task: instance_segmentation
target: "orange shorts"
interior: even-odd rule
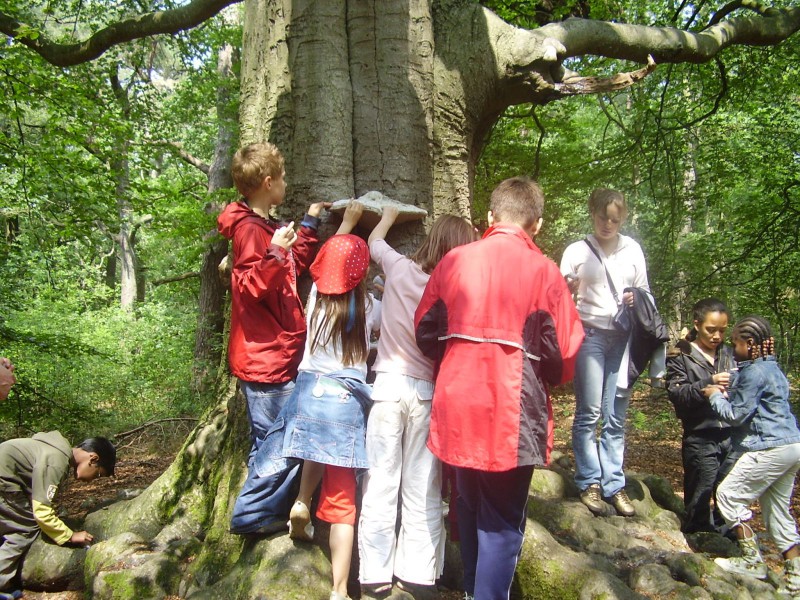
[[[330,523],[355,525],[356,517],[356,480],[354,468],[325,465],[319,503],[317,508],[316,515],[320,520]]]

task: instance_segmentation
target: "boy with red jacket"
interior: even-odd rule
[[[568,289],[555,263],[545,257],[532,240],[541,227],[544,196],[535,181],[519,176],[502,182],[491,195],[491,207],[495,221],[480,241],[451,250],[434,270],[415,314],[417,344],[426,355],[438,362],[432,409],[428,447],[442,461],[454,467],[459,497],[457,508],[466,597],[484,599],[507,598],[524,536],[528,490],[535,465],[547,465],[553,442],[553,417],[548,388],[572,379],[576,354],[583,338],[583,330]]]
[[[228,353],[231,369],[247,402],[252,444],[248,461],[249,465],[284,403],[291,394],[305,342],[306,327],[302,303],[297,290],[297,278],[310,266],[319,240],[316,231],[320,223],[320,214],[329,204],[320,202],[311,205],[296,233],[293,221],[282,227],[270,217],[270,209],[283,203],[286,188],[283,156],[272,143],[254,143],[240,149],[232,160],[232,178],[243,199],[228,205],[217,219],[220,234],[233,241],[234,262],[231,277],[232,310]],[[284,526],[294,497],[291,487],[296,479],[297,469],[273,478],[259,478],[251,469],[235,507],[230,529],[236,533],[252,533]]]

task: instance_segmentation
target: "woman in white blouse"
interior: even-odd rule
[[[620,228],[628,213],[623,193],[601,188],[593,191],[589,199],[589,208],[595,233],[567,247],[561,260],[561,269],[572,291],[577,294],[577,308],[585,330],[585,338],[578,355],[574,383],[576,402],[572,441],[576,464],[575,482],[579,489],[581,501],[595,514],[605,514],[605,499],[609,499],[620,516],[634,516],[635,510],[625,491],[625,479],[623,471],[624,429],[629,393],[617,393],[616,384],[621,361],[628,339],[628,333],[615,322],[615,317],[624,305],[632,306],[633,292],[624,292],[624,288],[643,288],[649,290],[644,256],[640,245],[630,237],[620,234]],[[603,418],[599,439],[596,432],[597,424]]]

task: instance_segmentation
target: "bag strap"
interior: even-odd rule
[[[595,255],[602,265],[605,271],[608,283],[612,294],[617,306],[621,305],[616,289],[609,272],[607,266],[605,262],[600,255],[598,251],[589,240],[587,236],[584,241],[589,247],[594,255]]]

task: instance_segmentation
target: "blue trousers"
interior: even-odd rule
[[[465,591],[477,600],[508,600],[516,565],[521,551],[526,521],[526,507],[533,466],[525,466],[502,472],[491,472],[455,467],[456,481],[459,497],[457,506]]]
[[[611,497],[625,487],[625,478],[623,470],[625,423],[630,394],[617,393],[616,383],[622,357],[626,346],[627,334],[612,330],[603,330],[585,326],[585,337],[576,359],[574,386],[576,409],[572,430],[572,441],[575,458],[575,483],[580,491],[598,483],[604,496]],[[599,441],[596,433],[597,425],[602,420]]]
[[[254,458],[281,409],[292,393],[294,381],[277,384],[240,381],[240,389],[245,397],[250,420],[252,445],[248,460],[248,475],[235,503],[231,519],[230,531],[237,534],[260,533],[273,533],[285,528],[291,507],[299,490],[300,464],[266,477],[259,477],[255,467]]]

